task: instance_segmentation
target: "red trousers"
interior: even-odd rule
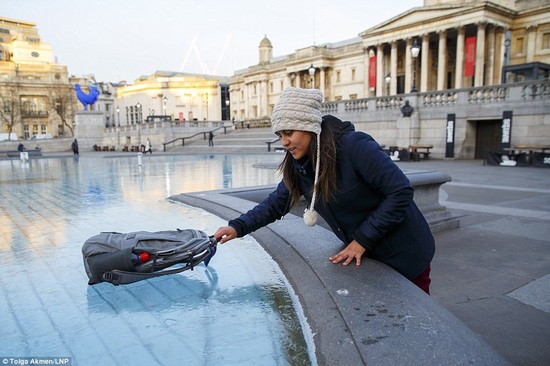
[[[428,294],[429,296],[429,287],[431,282],[430,275],[430,271],[431,269],[429,264],[426,269],[421,275],[416,278],[412,280],[413,283]]]

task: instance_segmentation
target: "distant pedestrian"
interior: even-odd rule
[[[25,148],[23,144],[21,143],[19,143],[18,148],[18,152],[22,152],[25,151]]]
[[[73,150],[73,155],[79,155],[79,148],[77,139],[75,138],[72,143],[71,146],[72,152]]]
[[[146,145],[145,144],[145,149],[144,153],[146,154],[148,151],[151,155],[152,153],[152,145],[149,138],[147,138]]]
[[[209,141],[209,146],[214,146],[214,145],[213,141],[214,135],[212,131],[210,131],[209,134],[208,143]]]

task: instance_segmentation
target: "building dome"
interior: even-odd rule
[[[267,37],[268,36],[264,36],[264,37],[260,43],[259,48],[259,63],[263,65],[270,63],[270,61],[272,57],[272,45],[270,41]]]
[[[272,48],[272,46],[271,41],[266,37],[268,36],[264,36],[264,37],[260,43],[259,47],[262,48],[266,47],[271,48]]]

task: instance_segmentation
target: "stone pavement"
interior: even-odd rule
[[[405,170],[434,170],[449,174],[454,180],[441,187],[441,203],[456,215],[461,216],[461,228],[436,233],[436,254],[432,266],[432,298],[460,319],[513,365],[547,365],[550,358],[550,314],[549,310],[550,296],[550,168],[484,166],[481,161],[455,161],[429,160],[418,162],[403,162],[398,164]],[[300,240],[305,240],[302,224],[293,230],[287,221],[282,231],[275,222],[271,234],[257,231],[257,239],[268,247],[276,241],[278,232],[305,258],[316,257],[305,248],[300,248]],[[213,211],[228,215],[223,207],[238,207],[235,201],[224,202],[225,198],[197,197],[196,203],[200,205],[219,205]],[[460,350],[463,344],[439,345],[448,353],[448,364],[461,361],[483,364],[502,364],[495,361],[453,360],[451,354]],[[243,191],[229,194],[258,202],[266,192]],[[376,348],[365,349],[364,358],[377,365]],[[393,361],[399,358],[399,351],[389,348],[387,339],[385,353]],[[430,307],[407,289],[403,289],[402,295],[409,296],[421,306]],[[367,281],[363,284],[370,294],[377,292],[376,284]],[[363,320],[343,313],[349,323],[359,324]],[[371,346],[386,335],[363,339]],[[374,267],[366,276],[383,275],[372,263],[368,264]],[[276,258],[285,256],[283,247],[282,252],[275,249],[269,254]],[[323,280],[329,283],[341,273],[331,273]],[[375,297],[367,294],[361,299],[371,303]],[[346,305],[336,296],[334,301],[345,310]],[[322,280],[323,267],[315,271]],[[422,354],[423,347],[416,344],[418,355]],[[407,340],[409,345],[415,342],[410,336]],[[183,199],[193,203],[193,196]],[[414,360],[408,359],[407,363],[414,364]],[[335,330],[331,336],[339,337]],[[318,248],[321,239],[316,238]],[[394,287],[396,293],[402,292]],[[388,293],[383,291],[380,296]]]
[[[410,167],[431,169],[447,173],[454,179],[441,187],[441,203],[455,214],[461,215],[461,228],[436,234],[436,254],[432,266],[432,297],[464,322],[510,362],[516,365],[550,365],[550,269],[550,168],[484,166],[481,161],[443,161],[433,160],[416,163],[399,163],[404,170]]]

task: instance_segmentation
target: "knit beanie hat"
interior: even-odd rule
[[[273,133],[276,133],[283,130],[295,130],[311,132],[317,134],[317,156],[316,163],[314,167],[315,175],[312,198],[310,205],[304,212],[304,222],[309,226],[314,226],[317,221],[317,214],[315,211],[314,206],[316,199],[317,185],[320,167],[320,140],[322,116],[321,107],[323,99],[323,95],[321,91],[317,89],[305,89],[289,87],[282,92],[280,97],[274,108],[271,120]]]

